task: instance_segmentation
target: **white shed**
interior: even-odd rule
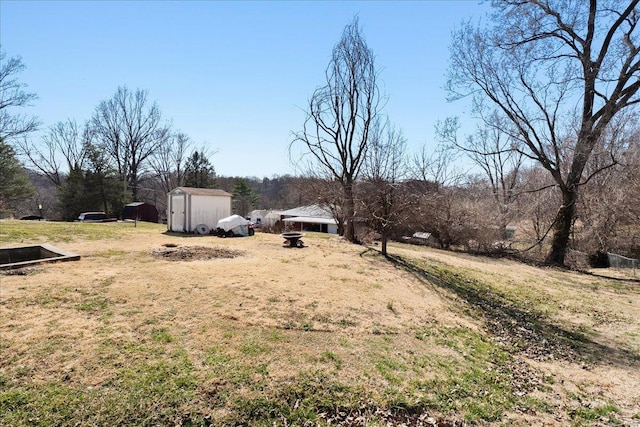
[[[199,225],[204,225],[210,230],[214,230],[219,220],[231,215],[231,209],[232,195],[222,190],[216,189],[193,188],[189,187],[177,187],[168,193],[167,214],[167,227],[168,231],[193,233]]]

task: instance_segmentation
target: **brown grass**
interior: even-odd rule
[[[576,411],[606,403],[615,406],[617,412],[596,422],[640,423],[640,382],[638,359],[640,352],[640,285],[552,269],[540,269],[510,261],[481,258],[398,244],[389,245],[391,254],[416,261],[422,272],[384,259],[374,251],[323,235],[305,236],[306,248],[285,248],[279,236],[261,233],[247,239],[168,235],[161,226],[145,226],[96,241],[80,236],[52,244],[83,256],[79,262],[42,264],[25,275],[1,275],[0,285],[0,387],[35,386],[60,383],[77,390],[113,390],[121,379],[122,368],[185,356],[197,381],[193,406],[183,410],[212,416],[214,420],[230,419],[229,397],[257,395],[250,382],[260,382],[267,390],[312,371],[348,384],[372,400],[383,402],[390,389],[417,391],[416,384],[442,377],[437,364],[467,360],[468,349],[461,352],[442,331],[463,330],[491,343],[508,342],[511,365],[523,365],[522,375],[543,380],[544,386],[526,387],[524,393],[543,402],[546,409],[519,411],[512,407],[496,423],[507,425],[590,425],[590,417],[575,418]],[[581,334],[586,343],[563,353],[559,345],[550,348],[548,357],[512,349],[512,334],[486,325],[505,325],[496,312],[478,306],[470,294],[429,279],[431,265],[486,284],[505,301],[522,308],[530,307],[543,321],[536,333],[560,329]],[[230,380],[211,374],[213,356],[221,355],[254,366],[264,366],[266,375],[252,370],[253,378],[230,387]],[[434,330],[435,338],[416,340],[417,330]],[[454,418],[465,416],[438,408],[432,413]],[[509,318],[514,330],[524,325],[517,316]],[[420,356],[426,365],[409,365]],[[45,241],[41,235],[24,240]]]

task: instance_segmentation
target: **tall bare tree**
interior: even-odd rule
[[[382,107],[383,100],[378,87],[378,72],[375,65],[373,52],[367,45],[358,23],[358,19],[354,18],[352,22],[345,27],[341,39],[334,47],[331,60],[325,72],[326,83],[315,90],[309,101],[306,119],[302,131],[296,133],[292,144],[301,143],[312,160],[312,164],[330,179],[339,182],[345,203],[342,208],[346,222],[345,227],[345,237],[352,242],[356,240],[354,225],[355,202],[354,197],[354,185],[366,156],[369,143],[369,135],[372,124],[379,114]]]
[[[111,99],[100,102],[95,111],[91,121],[97,145],[106,151],[109,155],[122,180],[126,190],[130,191],[133,199],[137,199],[139,180],[148,165],[149,158],[165,139],[170,136],[169,125],[163,121],[159,107],[155,102],[149,103],[147,91],[138,89],[134,93],[125,87],[119,87]]]
[[[7,143],[12,143],[15,139],[25,135],[36,130],[39,124],[37,119],[24,114],[16,113],[13,109],[29,106],[31,102],[35,101],[38,96],[34,93],[29,93],[24,91],[26,85],[18,81],[15,75],[23,71],[25,67],[20,57],[12,57],[5,61],[6,53],[0,48],[0,141]]]
[[[363,179],[358,188],[362,195],[360,199],[363,209],[363,213],[371,225],[381,235],[381,253],[387,256],[387,242],[392,232],[406,221],[411,205],[415,198],[407,193],[404,183],[407,172],[406,139],[401,131],[387,121],[383,124],[376,123],[370,134],[370,145],[363,169]]]
[[[640,151],[640,145],[636,144],[640,137],[640,128],[638,124],[638,114],[621,114],[615,118],[600,139],[585,168],[586,172],[602,169],[603,165],[612,164],[611,158],[620,159],[618,163],[594,176],[582,189],[578,205],[578,232],[576,236],[577,243],[581,245],[578,249],[592,253],[596,251],[607,252],[615,249],[619,241],[624,239],[623,235],[629,235],[633,228],[623,231],[630,224],[637,223],[637,217],[633,218],[633,207],[640,205],[638,190],[639,184],[633,180],[640,169],[637,156]]]
[[[185,181],[185,163],[187,159],[187,152],[191,146],[192,142],[187,135],[181,132],[177,132],[162,140],[159,145],[150,158],[150,162],[151,168],[160,182],[164,195],[176,187],[184,185]]]
[[[506,229],[509,222],[515,217],[514,206],[519,193],[520,173],[524,157],[521,151],[515,149],[515,142],[511,136],[514,132],[509,129],[509,124],[507,119],[494,110],[483,118],[482,125],[478,126],[474,134],[466,135],[461,140],[457,137],[460,126],[458,118],[450,118],[436,124],[436,134],[444,143],[448,143],[465,154],[481,170],[490,187],[495,210],[497,214],[498,224],[502,238],[506,238]]]
[[[83,169],[87,158],[87,150],[91,142],[91,132],[87,123],[83,127],[79,127],[75,120],[70,119],[65,122],[59,122],[49,128],[47,133],[42,138],[41,143],[37,145],[25,139],[17,143],[20,148],[30,167],[38,171],[57,187],[62,186],[66,174],[73,169]]]
[[[638,37],[638,1],[596,0],[570,2],[550,0],[503,0],[494,2],[495,12],[489,27],[476,27],[467,23],[454,33],[451,48],[451,58],[447,85],[453,100],[474,93],[477,109],[483,109],[489,104],[500,110],[514,125],[522,154],[539,163],[547,170],[562,193],[562,202],[556,214],[551,248],[547,256],[547,262],[563,266],[576,211],[579,189],[597,170],[587,175],[585,167],[602,133],[617,113],[638,103],[637,93],[640,86],[640,47]],[[575,129],[566,117],[579,117]]]

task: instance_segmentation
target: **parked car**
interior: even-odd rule
[[[79,215],[77,221],[82,222],[114,222],[118,219],[108,217],[105,212],[84,212]]]
[[[19,219],[21,220],[40,221],[44,220],[44,218],[40,216],[36,215],[27,215],[29,216],[24,216]]]

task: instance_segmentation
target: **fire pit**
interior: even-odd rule
[[[302,240],[300,240],[304,235],[303,233],[295,232],[286,232],[279,235],[285,239],[285,240],[284,244],[287,245],[288,243],[288,247],[294,247],[303,248],[304,244]]]

